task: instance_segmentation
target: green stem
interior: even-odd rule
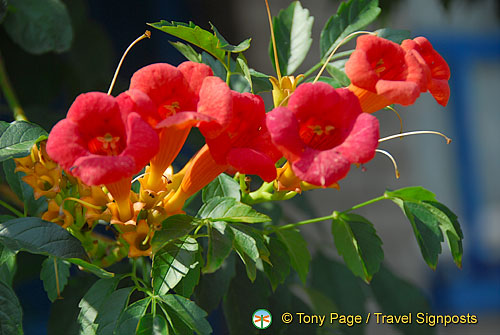
[[[227,64],[226,68],[227,74],[226,79],[226,83],[229,87],[230,83],[231,72],[230,67],[230,60],[231,52],[228,52],[227,55]]]
[[[24,217],[25,215],[21,212],[13,207],[7,203],[1,200],[0,201],[0,205],[11,211],[13,213],[19,217]]]
[[[3,92],[9,106],[13,112],[13,116],[16,121],[28,121],[21,106],[10,83],[3,61],[2,55],[0,53],[0,86]]]
[[[270,231],[264,233],[269,234],[282,230],[292,229],[300,226],[334,219],[339,213],[334,212],[334,214],[327,216],[302,221],[281,226],[276,227],[272,227]],[[384,195],[379,197],[375,198],[354,206],[342,212],[339,214],[347,213],[360,208],[374,203],[388,198]]]

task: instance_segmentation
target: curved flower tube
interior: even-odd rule
[[[373,116],[362,112],[358,100],[354,94],[346,89],[335,89],[326,83],[319,82],[300,85],[290,99],[287,107],[279,107],[268,113],[267,124],[273,142],[279,148],[290,163],[294,174],[301,180],[316,186],[327,187],[335,183],[346,176],[352,164],[366,163],[374,157],[376,148],[378,144],[379,132],[378,120]]]
[[[419,61],[420,55],[414,50],[405,51],[401,46],[389,40],[372,35],[363,35],[358,38],[356,48],[345,65],[345,71],[351,82],[349,89],[358,96],[363,112],[372,113],[391,104],[397,103],[405,106],[413,104],[418,97],[423,88],[427,87],[427,68]]]
[[[401,45],[402,48],[407,51],[414,50],[421,56],[418,59],[420,63],[428,68],[427,85],[423,87],[423,92],[428,90],[439,104],[443,106],[447,105],[450,95],[450,88],[448,82],[450,78],[450,70],[448,65],[441,55],[434,49],[429,41],[424,37],[418,37],[412,40],[404,40]]]
[[[91,92],[78,96],[68,111],[67,117],[56,124],[49,135],[46,149],[49,156],[61,166],[67,172],[77,177],[84,183],[90,186],[105,184],[107,188],[117,203],[122,220],[127,220],[131,214],[129,195],[130,195],[130,183],[133,175],[139,172],[158,151],[158,137],[156,133],[136,112],[127,110],[127,106],[121,105],[112,97],[100,92]]]

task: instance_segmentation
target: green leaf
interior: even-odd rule
[[[219,269],[229,254],[231,253],[234,236],[234,234],[232,230],[224,221],[209,223],[208,229],[209,241],[208,239],[207,261],[205,266],[203,269],[203,273],[212,273]]]
[[[351,82],[347,75],[346,75],[344,70],[345,60],[341,60],[341,61],[332,62],[327,65],[326,69],[327,71],[332,77],[334,79],[343,87],[345,87],[349,86]]]
[[[34,144],[47,138],[47,132],[38,125],[24,121],[15,121],[11,123],[8,123],[4,121],[0,121],[0,162],[12,158],[24,157],[29,155]]]
[[[410,313],[414,316],[419,312],[426,313],[431,313],[428,300],[420,289],[412,284],[398,277],[389,271],[385,267],[381,267],[380,271],[374,276],[370,286],[374,296],[383,313],[387,315],[402,315]],[[403,331],[403,334],[409,335],[430,334],[435,334],[435,328],[415,322],[410,324],[397,323],[393,325]]]
[[[53,51],[59,53],[66,51],[70,48],[73,37],[73,32],[71,24],[71,19],[64,3],[58,0],[9,0],[10,9],[3,24],[7,33],[12,40],[27,52],[35,54],[40,54]]]
[[[172,21],[172,22],[161,20],[160,22],[152,23],[147,23],[152,27],[160,30],[190,43],[202,49],[211,54],[222,62],[224,62],[225,51],[219,48],[219,39],[212,33],[199,27],[192,22],[186,23]]]
[[[158,314],[156,315],[150,314],[146,314],[140,319],[139,324],[137,328],[137,335],[168,335],[169,333],[167,322],[163,316]],[[130,334],[135,334],[134,332]]]
[[[22,309],[18,299],[13,289],[6,284],[0,280],[0,330],[2,335],[12,335],[16,334],[23,335],[22,324]]]
[[[206,52],[202,52],[202,62],[207,65],[211,68],[214,74],[214,76],[216,76],[220,78],[224,81],[226,81],[227,73],[227,71],[221,62]]]
[[[164,246],[172,241],[185,236],[191,232],[197,226],[197,222],[193,217],[186,215],[182,214],[178,214],[169,217],[162,222],[162,230],[155,232],[151,242],[153,253],[157,252],[164,247]]]
[[[264,239],[260,231],[253,228],[247,225],[234,223],[235,224],[231,224],[231,228],[234,234],[234,244],[235,248],[238,248],[243,251],[248,255],[256,262],[259,257],[269,263],[270,253],[265,244]]]
[[[389,28],[382,28],[384,29],[379,29],[375,31],[376,35],[382,38],[384,38],[392,41],[398,44],[400,44],[406,39],[410,39],[411,35],[410,31],[406,30],[401,30]]]
[[[71,265],[66,261],[59,258],[51,257],[47,257],[42,264],[42,268],[40,274],[40,278],[43,282],[43,285],[46,292],[50,301],[53,302],[58,298],[60,298],[60,294],[64,289],[68,281],[70,274],[69,270]]]
[[[80,241],[74,237],[67,231],[54,223],[47,222],[35,217],[26,217],[11,220],[6,222],[0,223],[0,241],[9,248],[13,250],[24,250],[31,253],[57,257],[62,258],[87,258],[85,251],[81,245]]]
[[[440,229],[439,221],[435,214],[431,211],[429,207],[422,203],[410,202],[405,201],[400,205],[411,224],[423,257],[426,262],[432,269],[436,268],[438,260],[438,256],[441,252],[441,242],[444,241],[443,235]]]
[[[224,262],[220,268],[216,272],[209,274],[204,274],[200,279],[200,281],[195,290],[196,301],[199,306],[209,313],[213,310],[217,308],[222,298],[228,290],[231,280],[235,275],[235,259],[234,254],[231,254]]]
[[[280,230],[276,232],[279,239],[287,248],[290,259],[291,264],[298,274],[303,283],[305,284],[308,272],[309,272],[309,265],[311,257],[307,248],[307,244],[300,233],[298,229],[288,229],[284,230]]]
[[[322,59],[326,59],[336,46],[345,38],[350,34],[364,27],[374,21],[382,10],[378,6],[378,0],[349,0],[349,1],[341,3],[337,11],[337,13],[328,20],[321,33],[320,40],[320,54]]]
[[[25,172],[14,172],[16,165],[12,158],[7,160],[3,162],[3,167],[7,181],[12,190],[14,191],[21,201],[23,201],[26,213],[31,216],[39,216],[43,212],[47,210],[47,202],[45,197],[41,197],[35,201],[33,188],[26,183],[21,178],[25,176]]]
[[[240,53],[237,58],[236,61],[239,68],[239,69],[250,86],[250,92],[253,92],[253,88],[252,77],[250,73],[250,70],[248,66],[247,61],[243,54]]]
[[[223,37],[212,23],[210,23],[211,28],[214,32],[219,41],[218,48],[219,48],[226,51],[234,53],[238,53],[242,52],[246,50],[250,47],[251,38],[249,38],[240,43],[236,46],[231,44]]]
[[[140,329],[142,332],[141,334],[157,334],[155,333],[149,333],[145,332],[144,325],[142,330],[140,324],[146,313],[149,305],[151,301],[151,297],[147,297],[133,303],[124,309],[116,323],[116,327],[113,334],[126,335],[132,335],[139,334]]]
[[[246,253],[242,250],[240,246],[235,246],[235,250],[245,266],[246,273],[251,282],[254,282],[257,276],[257,270],[255,261]]]
[[[102,335],[110,335],[114,334],[115,326],[116,328],[118,318],[124,309],[126,308],[129,297],[134,287],[128,287],[126,288],[121,288],[113,292],[108,296],[104,300],[101,305],[99,309],[96,317],[95,322],[98,326],[97,330],[97,334]]]
[[[110,278],[114,277],[115,274],[107,271],[94,264],[90,263],[78,258],[67,258],[69,259],[65,259],[71,263],[83,268],[83,269],[92,273],[103,279]]]
[[[273,18],[273,25],[277,49],[279,65],[282,75],[290,75],[294,73],[304,60],[309,50],[312,43],[311,32],[314,18],[309,15],[309,10],[302,7],[300,1],[293,1],[287,9],[281,10],[277,16]],[[269,50],[269,54],[275,68],[276,67],[272,42],[270,43]]]
[[[185,239],[169,243],[162,249],[154,255],[152,266],[152,284],[154,292],[161,295],[168,293],[169,290],[174,288],[189,271],[197,265],[197,260],[198,244],[196,240],[186,237]]]
[[[381,246],[382,242],[377,235],[372,223],[359,215],[351,214],[341,214],[332,220],[332,232],[338,253],[342,256],[346,264],[353,273],[368,282],[370,281],[373,275],[378,271],[384,256]]]
[[[249,69],[249,72],[251,77],[253,93],[258,94],[263,92],[267,92],[272,90],[272,85],[270,81],[269,80],[270,76],[267,75],[259,72],[253,69]]]
[[[2,23],[6,15],[7,11],[8,4],[7,0],[0,0],[0,24]]]
[[[234,198],[222,197],[209,199],[200,209],[197,215],[197,217],[211,219],[211,221],[241,222],[250,223],[268,222],[272,220],[268,216],[254,210],[251,206],[241,203]]]
[[[186,276],[174,287],[174,292],[187,298],[191,297],[193,293],[195,288],[198,284],[200,279],[201,273],[201,263],[202,265],[201,249],[197,255],[197,262],[195,266],[190,269]]]
[[[206,319],[207,313],[199,307],[192,301],[179,295],[168,294],[170,295],[161,296],[163,300],[168,307],[169,313],[174,313],[191,329],[198,334],[208,334],[212,333],[212,329],[210,325]]]
[[[80,329],[79,334],[96,334],[97,329],[97,325],[95,322],[97,315],[103,303],[115,289],[119,281],[119,278],[114,278],[110,279],[100,279],[89,289],[80,302],[78,306],[80,307],[80,312],[78,316],[78,321]]]
[[[331,77],[321,76],[318,79],[318,81],[326,83],[335,88],[340,88],[344,87],[341,83],[334,78]],[[308,83],[312,82],[316,79],[313,77],[309,77],[303,82]]]
[[[189,45],[179,42],[170,42],[170,44],[182,54],[188,60],[193,62],[200,63],[202,62],[202,55],[197,52]]]
[[[238,201],[242,200],[241,199],[240,190],[240,184],[231,177],[224,173],[223,173],[218,176],[211,182],[202,190],[202,201],[205,203],[213,198],[218,197],[224,197],[233,198]]]
[[[268,244],[268,248],[270,252],[270,260],[271,264],[264,262],[263,264],[265,272],[270,280],[273,291],[275,291],[278,285],[284,283],[285,279],[287,278],[290,271],[290,259],[288,255],[288,251],[285,245],[281,241],[276,238],[271,237]]]
[[[400,199],[404,201],[412,201],[416,202],[421,201],[435,201],[435,194],[428,190],[420,186],[416,186],[414,187],[408,187],[393,191],[387,190],[384,194],[385,197],[393,200],[396,199]]]
[[[16,258],[16,253],[12,251],[0,243],[0,280],[9,285],[12,285],[13,280],[17,269]]]

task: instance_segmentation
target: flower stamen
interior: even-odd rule
[[[379,139],[379,143],[380,143],[396,138],[400,138],[413,135],[429,134],[433,134],[438,135],[442,137],[446,140],[447,144],[449,144],[453,141],[451,139],[442,133],[435,131],[410,131],[412,132],[407,132],[389,136]]]
[[[390,159],[393,164],[395,171],[396,179],[399,179],[400,177],[400,175],[397,164],[393,156],[388,152],[384,150],[380,149],[376,149],[375,151],[382,154],[386,156]]]

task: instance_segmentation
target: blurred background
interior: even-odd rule
[[[436,193],[439,201],[444,203],[458,215],[465,235],[463,269],[456,269],[445,246],[436,271],[429,269],[423,260],[411,228],[401,211],[391,203],[381,203],[357,211],[372,221],[384,243],[385,263],[395,273],[424,290],[431,300],[433,312],[437,314],[478,314],[479,323],[472,326],[451,326],[439,328],[438,334],[496,334],[500,318],[500,178],[496,173],[500,171],[500,3],[494,0],[469,1],[463,0],[381,0],[382,15],[372,29],[387,27],[410,30],[413,36],[425,35],[447,61],[451,69],[451,101],[445,109],[439,106],[429,94],[425,94],[410,108],[397,107],[404,121],[404,130],[435,130],[443,132],[454,140],[449,146],[442,138],[433,135],[417,136],[385,142],[380,148],[388,150],[398,161],[401,178],[396,180],[392,165],[386,157],[378,155],[362,169],[354,168],[345,180],[340,182],[341,190],[320,190],[302,195],[300,201],[311,203],[318,216],[328,215],[334,210],[342,210],[382,194],[386,188],[393,189],[420,184]],[[210,20],[230,42],[236,43],[252,36],[252,47],[245,54],[251,67],[261,72],[274,74],[268,55],[269,32],[264,1],[235,0],[135,1],[64,0],[71,17],[74,35],[71,50],[60,54],[30,55],[10,41],[4,30],[0,28],[0,51],[10,79],[29,120],[38,123],[48,130],[65,115],[69,106],[78,94],[89,91],[106,91],[122,53],[130,43],[147,29],[145,23],[162,20],[192,21],[208,30]],[[22,253],[14,286],[24,309],[25,334],[45,334],[50,304],[37,277],[42,258]],[[173,38],[159,31],[152,31],[152,38],[134,47],[125,61],[114,90],[115,95],[127,88],[129,78],[139,67],[156,62],[180,63],[185,59],[167,42]],[[327,0],[302,0],[302,4],[315,18],[311,52],[297,73],[306,71],[319,60],[319,34],[328,18],[336,12],[339,1]],[[339,259],[333,244],[329,223],[306,226],[302,230],[312,253],[321,252],[334,259]],[[399,121],[392,112],[380,111],[375,114],[380,120],[382,136],[399,133]],[[285,204],[285,213],[294,221],[306,218],[296,205]],[[398,333],[394,329],[371,324],[366,334],[387,334]],[[273,15],[290,4],[290,0],[270,0]],[[0,119],[11,122],[11,114],[3,97],[0,104]],[[74,300],[76,305],[85,291],[81,286],[72,288],[82,294]],[[186,158],[195,152],[195,148],[183,150]],[[375,302],[367,310],[378,311]]]

